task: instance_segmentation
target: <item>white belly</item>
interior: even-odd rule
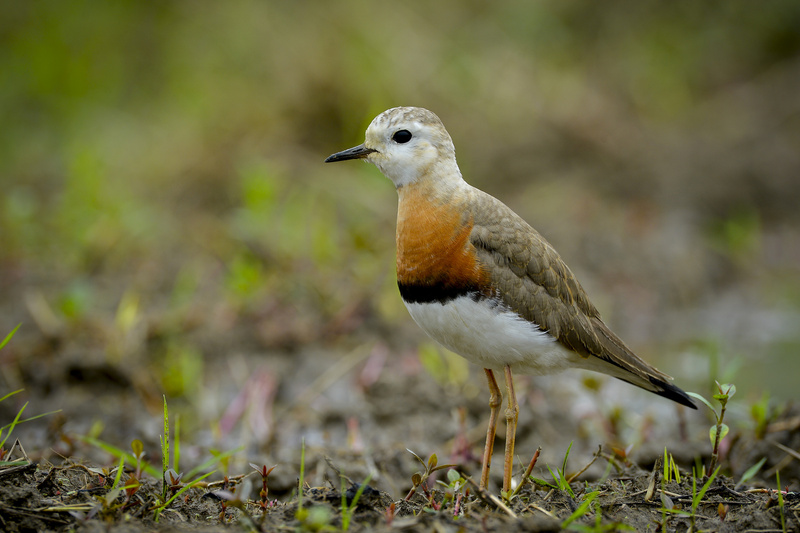
[[[500,305],[494,305],[488,300],[475,300],[468,296],[461,296],[444,304],[436,303],[405,303],[413,319],[429,336],[448,349],[464,357],[471,362],[485,368],[499,370],[510,364],[512,371],[525,374],[547,374],[561,371],[567,368],[582,367],[586,362],[573,352],[565,348],[550,334]]]

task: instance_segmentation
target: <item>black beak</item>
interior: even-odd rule
[[[324,162],[334,162],[355,159],[363,159],[371,153],[376,152],[374,149],[368,148],[363,144],[328,156]]]

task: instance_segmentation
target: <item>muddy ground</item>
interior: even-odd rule
[[[457,504],[452,491],[437,489],[405,499],[396,500],[389,494],[367,485],[353,504],[357,485],[345,490],[346,509],[352,513],[348,530],[494,531],[562,531],[562,527],[595,531],[688,531],[694,519],[694,527],[707,531],[796,531],[800,524],[798,513],[800,498],[796,492],[783,493],[782,506],[775,490],[736,485],[729,477],[713,480],[693,510],[691,481],[684,477],[679,485],[675,480],[655,491],[655,498],[647,499],[647,489],[654,477],[636,467],[628,467],[605,481],[575,483],[574,493],[530,484],[521,490],[507,507],[500,508],[492,499],[477,496],[475,489],[461,489]],[[342,490],[328,486],[305,488],[300,513],[297,498],[279,502],[226,502],[218,496],[221,484],[189,490],[162,512],[157,522],[152,510],[160,496],[160,486],[150,480],[131,495],[110,488],[111,480],[95,470],[76,464],[54,465],[44,462],[3,472],[3,484],[0,489],[3,531],[32,531],[219,531],[342,530]],[[594,495],[588,510],[578,509],[589,494]],[[667,504],[673,512],[664,511]]]
[[[518,447],[517,481],[537,446],[544,448],[531,476],[539,481],[525,485],[505,508],[498,501],[502,456],[495,455],[491,490],[483,494],[465,478],[477,477],[487,408],[483,384],[475,371],[459,383],[438,383],[411,353],[397,352],[374,340],[341,354],[315,350],[277,354],[268,359],[242,355],[239,362],[211,361],[207,370],[237,389],[221,418],[206,428],[196,426],[198,413],[180,399],[168,404],[174,454],[175,422],[180,417],[180,470],[183,474],[223,450],[233,454],[171,484],[171,495],[205,472],[213,474],[157,511],[162,502],[160,435],[163,431],[162,398],[151,398],[124,366],[68,357],[48,365],[20,365],[20,371],[39,387],[40,395],[27,395],[26,417],[58,408],[60,412],[20,424],[5,448],[19,464],[0,468],[0,526],[3,531],[224,531],[342,530],[342,487],[351,503],[361,482],[369,480],[352,509],[349,530],[470,531],[534,531],[585,530],[688,531],[693,513],[696,529],[715,531],[793,531],[800,527],[799,468],[795,450],[800,447],[800,410],[790,404],[771,409],[768,424],[758,436],[753,425],[736,419],[735,397],[732,401],[732,432],[723,440],[720,472],[693,509],[691,470],[697,464],[709,466],[708,413],[688,411],[620,383],[577,374],[540,379],[519,378],[522,402]],[[156,470],[137,474],[130,457],[117,481],[118,456],[103,449],[104,443],[128,450],[133,439],[142,440],[145,461]],[[436,471],[411,495],[415,474],[426,470],[407,447],[426,460],[435,452],[439,465],[454,464]],[[681,469],[681,482],[662,483],[663,467],[658,462],[666,446]],[[571,442],[566,469],[570,490],[559,489],[556,478]],[[767,458],[757,474],[743,484],[737,481],[762,458]],[[4,420],[13,418],[20,403],[2,402]],[[262,477],[254,470],[273,467],[262,499]],[[296,497],[304,442],[302,503]],[[780,505],[775,475],[778,469],[784,491]],[[495,450],[502,450],[502,423]],[[22,337],[11,342],[33,349]],[[695,492],[708,480],[699,475]],[[644,406],[638,413],[630,398]]]

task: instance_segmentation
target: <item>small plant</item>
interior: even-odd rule
[[[162,501],[166,501],[168,493],[167,472],[170,468],[170,454],[169,431],[169,418],[166,397],[164,394],[163,399],[163,411],[164,433],[161,438],[162,458],[162,471],[161,475],[162,483]]]
[[[765,463],[767,459],[765,456],[761,460],[749,468],[745,471],[736,486],[742,485],[754,477]]]
[[[304,439],[301,442],[301,455],[300,470],[298,484],[298,509],[302,508],[303,487],[304,481],[305,454],[305,444]]]
[[[571,442],[566,452],[562,465],[562,467],[554,472],[548,464],[547,467],[551,474],[555,482],[555,486],[551,485],[552,487],[566,492],[573,498],[575,497],[574,493],[570,485],[570,480],[567,479],[566,472],[566,467],[570,452],[573,443]]]
[[[7,334],[5,338],[1,341],[0,342],[0,349],[3,349],[5,346],[11,339],[17,331],[21,325],[21,323],[19,323],[11,332]]]
[[[779,471],[776,471],[777,493],[779,508],[782,530],[783,533],[787,532],[784,503],[783,494],[780,481]]]
[[[718,466],[709,477],[698,493],[697,488],[697,471],[693,472],[692,483],[692,491],[691,520],[691,531],[695,531],[695,518],[697,509],[705,494],[710,487],[719,472],[720,468]]]
[[[0,466],[16,465],[24,463],[12,461],[7,461],[6,458],[11,454],[4,447],[7,440],[10,436],[13,430],[17,424],[24,421],[20,419],[29,402],[25,402],[16,415],[14,419],[10,424],[0,427]],[[20,390],[13,391],[0,398],[0,402],[4,401],[8,398],[22,391],[24,389],[18,389]],[[2,433],[6,430],[5,434]]]
[[[775,413],[770,411],[770,397],[768,392],[764,392],[761,399],[751,405],[750,413],[755,425],[754,430],[756,439],[762,440],[766,436],[767,428],[771,420],[775,415]]]
[[[575,529],[575,527],[570,528],[570,525],[577,520],[585,515],[589,510],[591,504],[595,498],[599,495],[598,491],[587,494],[582,503],[578,507],[560,526],[564,529]]]
[[[697,490],[697,478],[701,471],[697,468],[693,469],[692,482],[692,500],[690,510],[688,511],[681,509],[675,509],[672,505],[671,499],[662,491],[662,517],[664,525],[666,521],[664,513],[670,513],[688,516],[690,520],[690,525],[689,532],[693,533],[697,531],[695,525],[697,510],[700,503],[718,474],[721,467],[718,467],[708,478],[700,490]]]
[[[104,442],[94,437],[88,436],[80,436],[79,439],[86,443],[101,449],[118,459],[124,458],[125,462],[136,465],[136,472],[140,473],[143,471],[157,479],[160,475],[159,471],[147,463],[144,459],[145,455],[141,441],[137,439],[131,442],[132,453],[127,452],[110,444]]]
[[[269,501],[268,496],[268,475],[275,469],[277,465],[275,465],[268,469],[266,465],[258,466],[250,462],[250,466],[261,476],[262,483],[262,487],[259,493],[259,498],[258,505],[262,512],[262,517],[266,515],[268,509],[275,506],[276,500]]]
[[[565,529],[587,533],[609,533],[621,531],[635,531],[634,528],[626,524],[614,521],[606,524],[602,524],[602,513],[601,508],[598,502],[594,501],[599,493],[598,491],[587,494],[586,499],[566,521],[562,523],[562,527]],[[590,504],[595,512],[594,524],[590,525],[583,525],[574,522],[586,513]]]
[[[120,489],[126,493],[126,500],[122,508],[132,505],[132,499],[139,489],[145,474],[162,481],[161,494],[155,498],[154,504],[149,510],[153,512],[153,518],[157,523],[161,514],[175,500],[191,488],[202,486],[203,481],[216,471],[212,470],[198,477],[201,472],[210,468],[216,463],[225,466],[230,456],[242,450],[241,448],[225,452],[210,451],[213,457],[184,474],[179,471],[180,445],[180,418],[175,416],[174,436],[170,447],[170,437],[169,416],[166,398],[164,398],[164,434],[161,438],[162,466],[160,471],[146,461],[143,443],[138,439],[134,439],[131,444],[131,452],[127,452],[91,436],[81,436],[80,440],[105,451],[120,461],[120,465],[129,464],[134,465],[134,472],[129,474],[125,486]],[[185,483],[183,479],[192,480]]]
[[[451,502],[453,506],[453,517],[458,518],[463,511],[461,504],[463,497],[468,494],[469,490],[464,491],[466,484],[466,480],[456,469],[450,469],[447,473],[447,483],[437,480],[437,484],[443,487],[444,495],[438,510],[444,509]]]
[[[674,459],[672,454],[667,452],[666,446],[664,450],[663,467],[663,477],[662,479],[664,483],[668,483],[673,480],[680,484],[681,478],[679,468]]]
[[[384,513],[385,519],[385,523],[387,527],[391,527],[392,523],[394,520],[396,512],[396,505],[393,501],[387,508]]]
[[[136,459],[134,473],[129,474],[124,488],[126,495],[126,507],[133,497],[141,486],[142,471],[142,467],[144,455],[143,445],[140,440],[136,439],[131,444],[133,455]],[[117,474],[120,475],[121,471],[124,466],[126,457],[123,455],[119,455],[120,466]]]
[[[301,442],[301,448],[300,471],[298,480],[297,509],[295,512],[295,518],[299,523],[298,531],[332,531],[333,529],[330,523],[332,518],[328,507],[319,505],[306,508],[303,504],[303,498],[305,481],[304,477],[305,473],[305,442],[303,438]]]
[[[701,395],[694,393],[687,393],[691,396],[697,399],[710,408],[715,418],[715,423],[710,429],[709,434],[712,445],[712,454],[708,472],[713,472],[719,458],[719,445],[721,440],[726,436],[729,431],[729,427],[723,422],[728,402],[736,392],[736,387],[732,384],[726,384],[722,385],[715,381],[718,392],[712,396],[720,405],[719,411],[707,400]]]
[[[0,427],[0,466],[10,466],[24,464],[18,461],[7,461],[10,452],[5,450],[4,446],[16,426],[21,423],[30,421],[59,412],[61,410],[57,410],[41,414],[28,418],[22,420],[22,415],[29,402],[25,402],[16,414],[14,420],[10,423]],[[20,322],[0,343],[0,351],[10,341],[21,325]],[[23,391],[25,389],[19,389],[6,394],[0,398],[0,403],[14,395]]]
[[[235,493],[236,487],[230,483],[229,477],[226,474],[223,478],[223,482],[221,488],[222,493],[226,496],[219,499],[220,505],[220,512],[218,518],[221,524],[227,522],[227,515],[228,501],[236,499]]]
[[[442,469],[453,468],[457,466],[453,464],[438,465],[438,459],[435,453],[430,456],[427,462],[411,450],[407,449],[423,466],[424,470],[423,472],[417,472],[412,475],[412,487],[405,498],[406,502],[410,500],[420,486],[426,487],[428,480],[433,473]]]
[[[341,477],[341,509],[342,531],[349,531],[350,522],[357,506],[359,500],[372,477],[370,473],[366,478],[362,484],[358,485],[356,492],[349,503],[347,500],[347,492],[345,489],[346,480],[344,476]]]

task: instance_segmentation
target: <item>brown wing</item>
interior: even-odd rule
[[[475,248],[479,262],[487,267],[497,295],[508,307],[555,337],[562,344],[585,358],[594,356],[652,382],[652,378],[662,382],[671,379],[635,355],[602,321],[598,312],[569,268],[554,249],[540,234],[500,201],[476,189],[478,208],[472,212],[473,228],[469,241]]]

